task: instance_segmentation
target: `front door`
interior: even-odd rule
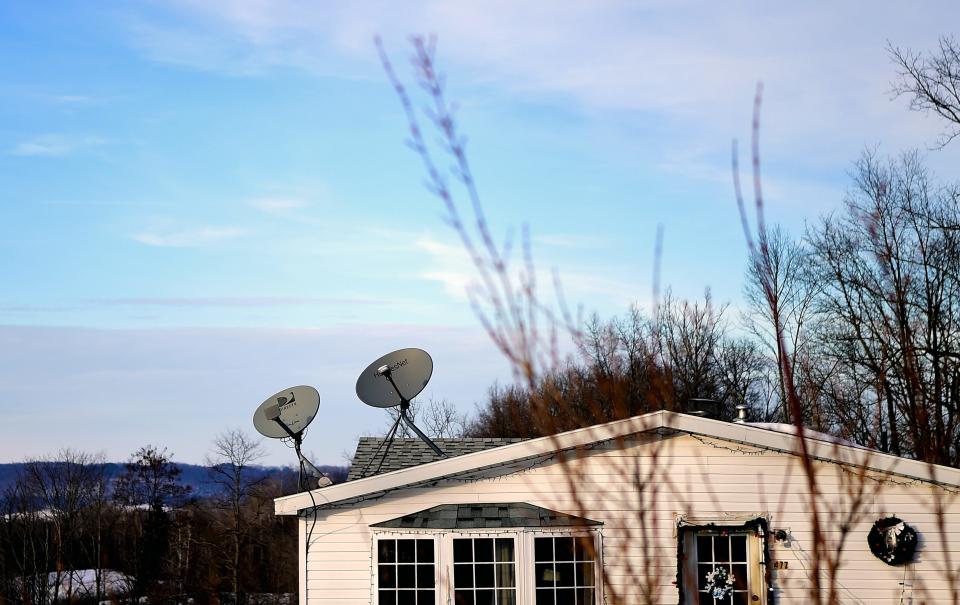
[[[766,605],[766,581],[763,562],[762,532],[753,527],[741,526],[726,527],[718,526],[683,528],[683,543],[682,588],[686,605]]]

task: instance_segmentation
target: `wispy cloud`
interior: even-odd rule
[[[41,98],[49,102],[61,105],[68,105],[72,106],[81,105],[88,105],[98,103],[98,98],[92,95],[80,94],[44,94]]]
[[[209,226],[190,229],[160,233],[154,232],[143,232],[134,234],[130,237],[135,241],[149,246],[182,248],[199,247],[215,244],[223,241],[240,237],[246,234],[246,230],[237,227],[223,226]]]
[[[310,204],[305,200],[300,198],[284,197],[264,197],[262,198],[256,198],[248,201],[248,204],[252,207],[265,212],[274,213],[280,213],[293,210],[301,209],[306,207]]]
[[[81,136],[61,134],[45,134],[20,142],[9,151],[12,155],[23,156],[52,157],[66,156],[82,149],[105,144],[106,140],[100,137],[92,136]]]
[[[859,7],[815,2],[762,10],[757,2],[705,7],[698,3],[612,0],[598,3],[494,0],[486,3],[384,2],[326,5],[322,11],[301,0],[243,3],[226,0],[175,0],[176,19],[142,19],[131,26],[135,43],[154,60],[231,73],[261,73],[275,67],[293,67],[324,75],[335,69],[354,76],[377,76],[370,40],[377,32],[390,41],[403,40],[410,32],[428,31],[440,34],[444,62],[463,82],[473,80],[508,89],[512,95],[576,105],[588,112],[626,110],[677,121],[708,139],[727,138],[746,124],[754,85],[759,78],[767,84],[765,141],[790,141],[793,148],[821,147],[824,140],[832,141],[830,158],[810,155],[819,161],[847,160],[851,151],[887,129],[891,115],[901,116],[904,108],[887,100],[892,72],[884,50],[887,32],[897,31],[896,43],[921,47],[929,44],[929,32],[940,26],[937,14],[956,14],[956,7],[947,2],[924,14],[891,4],[865,14]],[[897,144],[920,145],[936,129],[932,126],[897,134]],[[854,32],[846,25],[855,21],[863,25]]]
[[[128,298],[96,299],[87,302],[98,304],[125,306],[193,307],[257,307],[302,306],[355,305],[383,305],[392,304],[391,300],[357,297],[187,297],[177,298]]]

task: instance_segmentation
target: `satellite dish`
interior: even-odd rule
[[[405,348],[390,353],[379,358],[368,366],[360,375],[356,384],[356,392],[361,401],[373,407],[386,408],[407,404],[423,390],[431,378],[433,370],[433,361],[427,352],[417,348]]]
[[[266,399],[257,409],[253,416],[253,424],[258,432],[268,438],[282,438],[291,437],[290,433],[297,434],[302,433],[315,417],[318,411],[320,403],[320,396],[317,390],[310,386],[295,386],[279,392]],[[286,431],[282,425],[286,425],[290,432]]]
[[[399,413],[383,440],[372,457],[361,471],[361,477],[366,476],[366,470],[377,457],[385,446],[375,473],[380,470],[388,454],[401,422],[410,427],[434,452],[437,456],[446,457],[445,453],[425,434],[417,427],[407,413],[411,400],[420,394],[432,376],[433,361],[427,352],[417,348],[407,348],[395,351],[379,358],[368,366],[358,378],[356,385],[357,396],[366,404],[378,408],[389,408],[399,406]]]
[[[302,454],[301,447],[304,431],[315,417],[319,409],[320,399],[318,391],[310,386],[295,386],[276,393],[267,399],[258,407],[253,416],[253,424],[259,433],[270,438],[290,438],[293,442],[300,469],[298,482],[301,490],[307,489],[304,474],[308,473],[316,477],[318,487],[328,486],[333,482],[318,469]]]

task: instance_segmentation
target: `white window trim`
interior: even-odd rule
[[[382,539],[398,540],[403,539],[434,539],[434,553],[435,583],[434,587],[435,595],[441,595],[443,590],[442,580],[443,576],[442,564],[439,557],[441,540],[435,532],[430,532],[403,530],[380,530],[373,533],[371,537],[371,603],[379,605],[379,580],[378,541]],[[443,601],[437,599],[438,603]]]
[[[535,568],[534,537],[592,537],[596,550],[596,560],[594,565],[595,605],[600,605],[604,603],[602,534],[599,527],[585,528],[552,527],[548,528],[500,528],[451,530],[411,529],[380,529],[371,533],[371,604],[379,605],[377,542],[381,539],[417,539],[434,538],[436,601],[438,605],[454,605],[453,592],[453,538],[497,537],[512,537],[515,541],[515,566],[517,589],[517,605],[535,605]]]

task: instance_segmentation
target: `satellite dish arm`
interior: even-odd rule
[[[333,483],[332,481],[314,465],[302,454],[298,444],[295,449],[301,464],[306,470],[318,480],[318,487],[324,487]]]
[[[445,458],[446,454],[425,434],[420,430],[406,414],[406,406],[401,406],[400,411],[400,415],[405,422],[435,453],[437,455]]]
[[[318,480],[318,487],[324,487],[333,483],[331,480],[311,463],[302,453],[301,449],[302,437],[302,432],[295,433],[277,416],[272,419],[281,426],[294,442],[294,448],[299,460],[301,467],[306,470]]]

